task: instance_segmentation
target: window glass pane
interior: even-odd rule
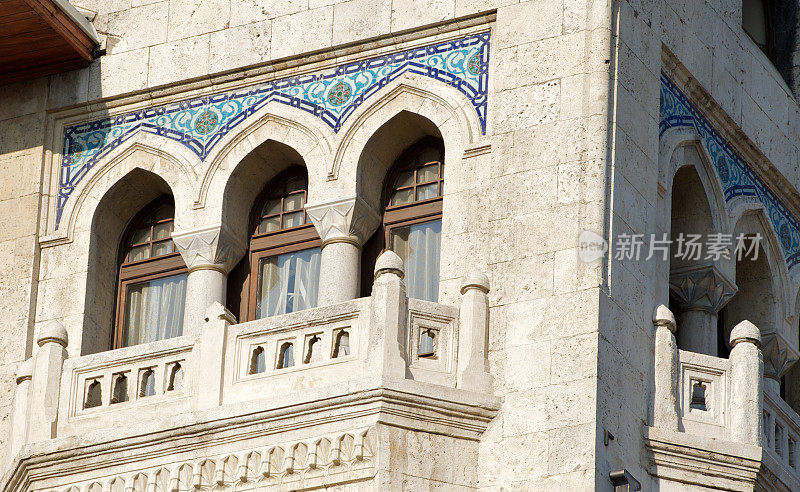
[[[416,190],[416,199],[417,201],[429,199],[434,198],[438,195],[437,190],[438,186],[437,183],[432,183],[426,185],[418,186]]]
[[[436,181],[438,178],[438,164],[434,164],[425,166],[418,169],[417,182],[419,183],[423,183],[432,181]]]
[[[394,186],[395,188],[409,186],[413,184],[413,170],[408,170],[410,171],[405,171],[401,172],[395,181]]]
[[[437,302],[438,297],[440,253],[441,220],[392,229],[390,237],[390,248],[403,259],[408,296],[414,298]]]
[[[137,244],[147,242],[150,240],[150,227],[146,227],[137,230],[133,232],[130,244]]]
[[[297,226],[302,225],[303,221],[303,211],[294,212],[283,215],[283,228],[288,228]]]
[[[173,252],[173,244],[171,239],[163,241],[153,244],[153,257],[169,254]]]
[[[170,204],[169,205],[165,205],[156,210],[155,215],[155,221],[159,222],[163,220],[172,219],[174,218],[174,205]]]
[[[156,224],[153,229],[153,240],[158,240],[165,239],[169,238],[171,233],[173,229],[173,222],[166,222],[164,223]]]
[[[284,211],[288,212],[289,211],[299,210],[303,208],[304,202],[304,193],[298,193],[291,195],[287,196],[284,200]]]
[[[262,211],[262,216],[274,215],[280,213],[281,209],[281,199],[279,198],[277,199],[269,200],[265,205]]]
[[[286,188],[286,193],[288,194],[297,191],[303,190],[307,188],[306,183],[306,179],[299,177],[295,177],[287,181]]]
[[[131,248],[128,259],[129,263],[130,262],[140,261],[149,258],[150,254],[150,249],[149,245],[144,245]]]
[[[753,39],[753,40],[763,48],[767,45],[766,13],[763,0],[743,0],[742,5],[742,25],[744,29]]]
[[[441,161],[441,152],[437,149],[429,148],[423,151],[422,151],[420,155],[418,160],[419,164],[425,164],[431,162],[437,161]]]
[[[400,205],[409,203],[413,201],[413,188],[409,188],[407,189],[399,190],[394,193],[391,200],[391,205]]]
[[[321,252],[319,248],[305,250],[262,259],[259,266],[259,275],[257,295],[256,318],[262,318],[311,308],[317,305],[318,284]]]
[[[180,336],[182,331],[186,283],[187,274],[183,274],[150,281],[137,283],[127,286],[125,297],[125,314],[123,334],[123,346],[130,346]]]
[[[259,233],[265,233],[275,231],[280,229],[280,216],[268,218],[266,219],[262,219],[259,225]]]

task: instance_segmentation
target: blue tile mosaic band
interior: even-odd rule
[[[724,197],[727,203],[740,196],[755,197],[764,205],[769,219],[778,235],[788,269],[792,271],[800,262],[800,225],[797,220],[732,148],[699,113],[680,90],[666,75],[661,74],[659,138],[670,128],[679,127],[687,127],[694,128],[700,136],[703,145],[711,158],[723,188]]]
[[[57,206],[56,227],[60,221],[64,207],[75,187],[104,156],[140,131],[157,135],[180,142],[203,160],[223,137],[265,105],[274,101],[304,110],[321,119],[336,132],[361,104],[404,73],[411,73],[437,80],[455,88],[469,98],[476,112],[484,134],[486,130],[490,34],[487,32],[338,66],[331,71],[276,80],[240,90],[165,105],[70,126],[65,129]]]

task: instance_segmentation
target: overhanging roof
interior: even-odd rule
[[[99,36],[91,23],[66,0],[0,0],[0,84],[5,84],[85,67],[92,61],[94,48],[100,43]]]

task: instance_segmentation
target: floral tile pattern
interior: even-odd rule
[[[342,65],[330,71],[280,79],[239,90],[165,105],[82,123],[65,128],[64,133],[56,223],[57,227],[64,207],[75,187],[105,155],[140,131],[181,142],[203,161],[223,137],[265,105],[274,101],[304,110],[321,119],[336,132],[361,104],[405,72],[421,75],[454,87],[470,100],[476,112],[484,134],[486,130],[490,32],[485,32],[453,40]]]
[[[767,187],[756,174],[693,106],[682,92],[666,75],[661,74],[659,137],[669,129],[675,127],[690,127],[695,129],[701,137],[702,144],[710,155],[722,186],[726,203],[739,196],[754,197],[764,205],[769,219],[778,236],[789,271],[794,275],[800,273],[793,270],[800,262],[800,224],[779,199]]]

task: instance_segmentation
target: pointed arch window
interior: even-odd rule
[[[250,252],[249,299],[247,307],[248,319],[252,320],[316,307],[321,255],[321,242],[304,209],[307,198],[308,178],[304,167],[293,166],[270,182],[257,200],[253,212],[252,228],[253,232],[250,242]]]
[[[383,221],[385,244],[403,259],[408,297],[432,301],[438,301],[441,230],[442,220],[442,197],[444,189],[444,146],[440,139],[429,137],[420,141],[404,152],[394,165],[388,176]]]
[[[165,196],[156,200],[143,209],[130,223],[123,236],[119,262],[117,308],[114,342],[114,348],[125,347],[180,336],[183,331],[183,318],[186,287],[187,269],[179,253],[175,251],[171,236],[174,226],[174,203],[171,197]]]

